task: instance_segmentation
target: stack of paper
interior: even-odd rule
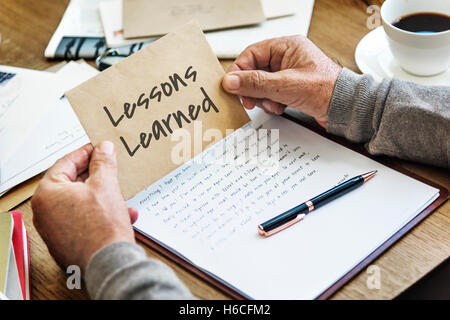
[[[51,39],[45,52],[45,56],[51,58],[75,59],[82,58],[93,58],[103,53],[108,48],[116,48],[121,55],[130,55],[171,30],[160,28],[175,27],[174,21],[169,23],[161,21],[156,23],[155,18],[168,20],[171,16],[176,15],[176,26],[189,19],[200,20],[202,16],[193,16],[192,11],[204,13],[202,17],[213,20],[215,26],[204,27],[208,30],[225,27],[238,26],[242,27],[207,32],[206,36],[216,55],[220,58],[235,58],[250,44],[266,39],[288,35],[298,34],[307,35],[315,0],[261,0],[259,8],[258,1],[246,1],[246,6],[252,6],[253,10],[236,10],[232,20],[228,20],[230,10],[225,10],[222,6],[230,6],[237,1],[204,1],[195,0],[183,1],[143,1],[139,0],[127,1],[132,5],[127,12],[123,12],[122,7],[126,4],[119,0],[71,0],[69,5],[55,33]],[[156,7],[145,10],[145,14],[155,15],[145,21],[152,22],[150,27],[158,26],[158,31],[150,31],[144,38],[145,32],[141,32],[140,28],[149,27],[142,24],[135,25],[139,32],[131,33],[131,37],[140,36],[136,38],[124,39],[124,23],[133,23],[136,12],[134,5]],[[130,17],[130,12],[131,8],[131,19],[124,20],[123,16]],[[242,7],[242,1],[238,1],[237,7]],[[198,6],[202,2],[209,5]],[[223,10],[227,11],[227,16],[223,15]],[[165,11],[160,8],[167,8],[171,9]]]
[[[46,170],[58,159],[89,142],[88,138],[69,104],[63,94],[68,90],[95,75],[99,72],[88,65],[72,62],[64,66],[58,73],[52,73],[4,66],[0,66],[0,74],[6,75],[0,83],[0,136],[0,196],[13,187]]]
[[[57,79],[56,75],[50,73],[4,66],[0,66],[0,71],[3,75],[0,84],[0,151],[0,168],[16,150],[24,140],[27,134],[37,126],[41,114],[46,112],[50,107],[52,102],[56,100],[61,93],[56,84]],[[0,181],[2,176],[0,171]]]
[[[15,300],[30,300],[30,263],[28,245],[28,236],[20,212],[0,213],[0,295]]]

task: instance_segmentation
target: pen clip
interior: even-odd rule
[[[300,214],[295,218],[276,228],[269,231],[265,231],[261,225],[258,226],[258,231],[260,235],[265,237],[269,237],[285,229],[302,220],[307,215],[305,214]]]

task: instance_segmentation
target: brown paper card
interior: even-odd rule
[[[10,190],[0,197],[0,212],[9,211],[13,209],[28,199],[33,195],[39,184],[43,174],[40,174],[22,183]]]
[[[131,38],[163,35],[176,30],[185,24],[193,20],[199,23],[202,30],[214,30],[261,23],[266,20],[260,0],[154,0],[123,0],[123,18],[124,38]]]
[[[179,124],[190,133],[190,146],[194,146],[194,125],[201,123],[203,128],[202,135],[207,129],[217,128],[225,137],[226,129],[238,129],[250,120],[237,97],[228,94],[221,88],[221,82],[224,72],[198,25],[191,23],[179,30],[166,36],[66,93],[67,97],[94,146],[104,140],[111,140],[116,147],[119,169],[119,180],[124,196],[127,200],[154,182],[180,166],[171,159],[174,146],[179,145],[180,141],[172,141],[173,132],[180,128]],[[195,122],[191,116],[197,116]]]

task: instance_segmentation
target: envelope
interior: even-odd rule
[[[40,174],[24,182],[10,190],[0,197],[0,212],[5,212],[11,210],[32,196],[37,188],[43,175],[44,174]]]
[[[173,31],[193,20],[197,21],[203,30],[214,30],[247,25],[257,24],[265,21],[264,11],[260,0],[185,0],[181,1],[177,0],[123,0],[123,25],[125,38],[133,38],[163,35]]]
[[[224,72],[197,23],[190,23],[179,30],[164,37],[66,93],[67,97],[91,141],[94,146],[104,140],[112,141],[116,147],[119,171],[119,180],[124,197],[128,199],[181,165],[179,154],[187,161],[203,150],[207,146],[219,141],[216,139],[204,139],[206,133],[214,132],[223,137],[231,130],[242,127],[249,119],[238,98],[225,92],[222,88],[221,83]]]

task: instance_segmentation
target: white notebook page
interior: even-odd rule
[[[135,227],[186,258],[199,267],[232,286],[250,298],[259,299],[314,299],[354,267],[406,224],[428,204],[438,197],[438,190],[382,165],[362,155],[329,140],[289,120],[279,117],[268,117],[262,128],[280,130],[280,167],[273,175],[264,174],[255,164],[208,165],[198,161],[190,161],[146,189],[128,201],[128,205],[139,210],[140,215]],[[269,238],[258,236],[257,225],[299,204],[347,179],[372,170],[378,170],[377,175],[365,185],[313,212],[297,224]],[[206,157],[222,147],[233,136],[229,136],[197,157]]]

